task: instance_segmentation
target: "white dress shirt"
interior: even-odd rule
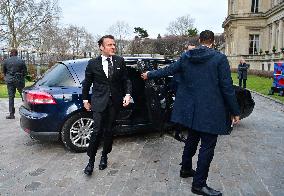
[[[111,58],[110,59],[113,66],[112,57],[108,57],[101,55],[102,59],[102,61],[103,69],[107,77],[108,77],[108,63],[107,58]]]

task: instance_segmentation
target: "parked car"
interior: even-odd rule
[[[24,101],[19,110],[20,114],[20,125],[25,132],[29,133],[32,138],[40,140],[61,140],[64,144],[66,148],[76,152],[81,152],[85,151],[89,143],[93,125],[92,112],[87,112],[83,106],[82,97],[82,84],[86,67],[89,59],[79,59],[59,62],[51,68],[36,82],[31,87],[26,87],[23,91],[23,97]],[[134,102],[127,107],[121,110],[116,121],[115,132],[117,134],[134,133],[146,130],[161,130],[172,129],[176,126],[168,121],[169,119],[174,101],[174,91],[170,88],[171,76],[163,79],[144,81],[140,78],[141,71],[159,68],[161,66],[166,66],[174,61],[172,60],[156,58],[125,57],[128,72],[132,85],[132,95]],[[246,91],[245,97],[240,95],[245,91],[239,88],[237,95],[238,100],[242,109],[242,118],[247,116],[253,111],[254,103],[249,91]],[[175,138],[181,140],[180,133],[176,131]]]

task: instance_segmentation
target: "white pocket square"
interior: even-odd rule
[[[116,69],[121,69],[119,67]]]

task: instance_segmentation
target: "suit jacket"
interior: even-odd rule
[[[107,77],[103,69],[102,61],[102,57],[100,56],[94,59],[89,60],[88,64],[85,71],[85,79],[82,84],[82,96],[83,100],[89,100],[89,93],[91,85],[93,85],[92,89],[92,93],[91,100],[92,111],[102,112],[106,107],[111,94],[115,108],[118,109],[122,107],[123,97],[127,94],[131,94],[131,86],[132,88],[131,82],[128,77],[125,63],[123,58],[115,55],[112,56],[113,68],[113,74],[111,78],[107,78]]]
[[[25,82],[25,78],[24,78],[27,74],[27,68],[25,63],[23,60],[16,56],[11,56],[10,58],[6,59],[3,63],[3,67],[4,79],[7,84],[11,83],[15,83],[15,82],[19,83],[19,82],[23,83]]]
[[[174,104],[171,120],[198,131],[214,134],[228,134],[230,123],[229,112],[233,115],[239,115],[240,113],[234,90],[230,73],[230,68],[226,56],[212,49],[202,46],[198,48],[184,53],[178,61],[165,68],[154,71],[148,72],[148,79],[172,75],[179,73],[179,81]]]

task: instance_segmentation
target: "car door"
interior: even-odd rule
[[[161,130],[163,129],[165,124],[168,119],[169,113],[170,112],[167,103],[167,95],[166,86],[163,84],[158,83],[154,80],[149,80],[145,81],[145,93],[147,104],[146,102],[147,107],[149,120],[150,120],[152,124],[155,129]]]

